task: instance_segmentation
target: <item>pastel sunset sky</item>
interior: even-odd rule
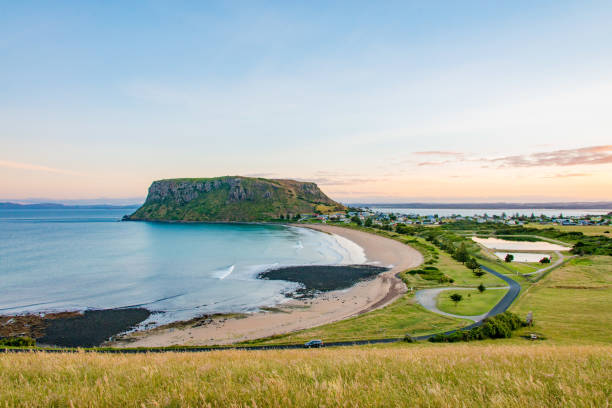
[[[0,1],[0,201],[42,197],[55,199],[108,198],[143,199],[152,180],[164,178],[240,175],[315,181],[333,198],[347,202],[450,201],[581,201],[612,200],[612,1],[513,1],[424,2],[416,1],[276,2],[165,2]]]

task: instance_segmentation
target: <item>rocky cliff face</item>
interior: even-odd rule
[[[136,220],[219,221],[262,221],[299,214],[316,212],[317,208],[331,210],[343,210],[343,206],[326,196],[315,183],[307,183],[290,180],[263,179],[234,176],[203,179],[173,179],[156,181],[151,184],[145,204],[128,218]]]

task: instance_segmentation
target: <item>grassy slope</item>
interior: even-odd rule
[[[468,290],[456,291],[450,290],[440,293],[437,300],[437,305],[439,309],[445,312],[455,314],[466,316],[484,314],[493,308],[503,297],[507,290],[487,290],[481,294],[478,290]],[[456,304],[449,297],[454,293],[460,293],[464,298]]]
[[[441,332],[465,325],[470,321],[445,317],[429,312],[414,302],[412,295],[405,295],[387,307],[337,322],[297,332],[256,341],[249,343],[258,344],[268,344],[299,343],[316,338],[326,341],[335,341],[401,337],[408,333],[412,335],[418,335]]]
[[[310,350],[288,350],[259,352],[229,351],[192,354],[177,353],[140,355],[60,354],[25,354],[0,356],[0,406],[46,407],[51,406],[143,407],[214,406],[300,407],[337,406],[420,406],[435,407],[458,406],[501,407],[544,407],[609,406],[612,393],[612,346],[573,346],[559,347],[527,345],[499,347],[488,345],[460,345],[439,346],[405,345],[381,348],[353,348]]]
[[[563,342],[595,342],[612,343],[612,258],[607,256],[592,256],[572,260],[561,268],[555,270],[536,283],[517,300],[510,310],[524,317],[528,311],[533,311],[535,323],[534,331],[540,332],[552,340]]]
[[[452,257],[443,251],[439,251],[439,268],[445,273],[450,276],[455,280],[454,284],[445,286],[469,286],[476,287],[481,283],[487,286],[506,286],[505,282],[496,276],[487,273],[480,278],[476,277],[469,269],[459,262],[455,261]]]

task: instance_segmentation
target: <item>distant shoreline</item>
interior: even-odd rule
[[[564,210],[589,210],[612,211],[612,202],[608,201],[602,202],[573,202],[561,203],[557,202],[539,203],[507,203],[503,202],[495,203],[421,203],[417,202],[413,203],[358,203],[348,204],[349,206],[373,208],[402,208],[425,209],[467,209],[480,210],[507,209],[511,210],[516,209]]]

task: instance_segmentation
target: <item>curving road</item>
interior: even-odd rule
[[[488,312],[480,315],[466,316],[468,315],[460,315],[444,312],[437,307],[437,299],[440,293],[449,290],[472,290],[475,288],[467,287],[444,287],[440,288],[423,289],[415,292],[415,299],[421,306],[430,311],[442,315],[455,318],[468,319],[474,321],[480,321],[487,317]],[[509,287],[490,287],[486,290],[507,290]]]
[[[520,284],[511,278],[505,275],[495,271],[485,266],[481,265],[481,267],[483,270],[496,276],[508,283],[508,291],[504,297],[487,313],[485,317],[495,316],[496,315],[502,313],[507,310],[520,293],[521,289]]]
[[[495,289],[508,289],[508,291],[502,299],[487,313],[475,316],[468,316],[456,315],[444,312],[438,309],[436,303],[436,299],[439,293],[446,290],[464,290],[473,288],[446,287],[440,288],[425,289],[418,291],[415,295],[415,299],[425,308],[430,311],[441,315],[472,320],[478,323],[487,317],[493,316],[507,310],[520,293],[521,288],[520,284],[506,275],[497,272],[485,266],[481,265],[483,270],[496,276],[508,283],[508,287],[498,288],[488,288],[488,290]],[[557,266],[559,262],[558,262],[550,267]]]

